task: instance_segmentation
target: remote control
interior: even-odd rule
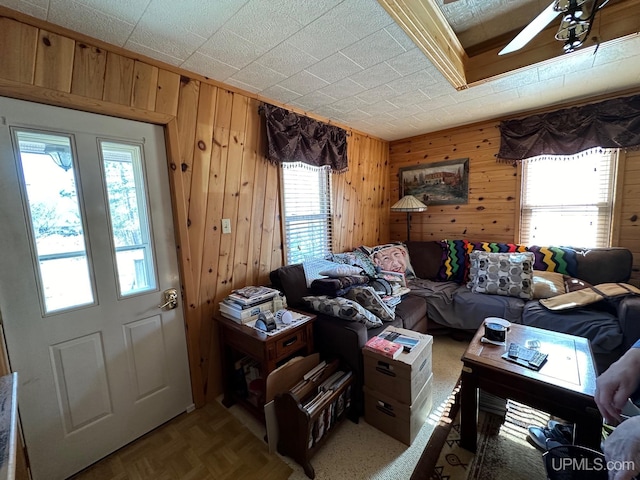
[[[508,352],[508,356],[511,358],[518,358],[519,351],[520,349],[518,344],[512,342],[509,346]]]
[[[537,352],[537,354],[528,362],[532,369],[539,370],[542,366],[546,360],[548,355],[543,353]]]

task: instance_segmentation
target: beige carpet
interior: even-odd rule
[[[310,460],[315,470],[317,480],[331,479],[348,480],[364,479],[395,480],[410,477],[447,403],[447,400],[459,377],[462,365],[459,359],[468,344],[444,337],[434,337],[433,352],[433,408],[429,418],[410,447],[385,434],[366,423],[362,416],[357,425],[348,420],[341,422],[333,432],[331,437]],[[229,410],[259,438],[263,438],[265,434],[264,426],[259,423],[240,406],[234,406]],[[298,464],[288,457],[281,457],[294,471],[289,480],[303,480],[308,478]]]

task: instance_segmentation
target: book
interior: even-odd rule
[[[257,315],[261,312],[272,310],[272,302],[271,300],[252,306],[245,308],[240,308],[240,306],[232,303],[229,303],[224,300],[219,303],[220,313],[228,317],[239,320],[248,321],[253,317],[257,318]]]
[[[364,347],[366,349],[384,356],[388,358],[394,359],[398,358],[403,351],[403,346],[398,343],[392,342],[383,338],[379,336],[375,336],[368,340]]]
[[[261,286],[257,287],[253,286],[250,286],[232,291],[233,292],[226,297],[242,305],[254,305],[263,301],[270,300],[281,293],[278,290],[268,287]]]
[[[249,299],[237,294],[232,292],[225,299],[229,304],[234,303],[242,308],[246,308],[257,305],[264,302],[272,301],[275,296],[278,295],[277,293],[267,294],[264,296],[257,297]]]
[[[326,361],[323,360],[317,365],[312,369],[310,371],[303,375],[303,379],[305,380],[309,380],[310,378],[314,377],[327,366]]]
[[[409,352],[415,347],[419,344],[420,340],[409,336],[400,334],[396,332],[386,331],[382,331],[378,336],[385,339],[393,342],[402,345],[405,351]]]

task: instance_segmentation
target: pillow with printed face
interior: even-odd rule
[[[414,278],[415,274],[411,264],[407,247],[402,243],[392,243],[370,247],[363,246],[359,248],[368,254],[376,268],[383,271],[390,271],[404,274],[408,278]]]

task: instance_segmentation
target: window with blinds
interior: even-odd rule
[[[282,191],[284,218],[284,245],[287,264],[299,263],[312,258],[324,258],[331,252],[332,244],[331,177],[329,167],[316,167],[307,165],[300,162],[282,164]]]
[[[520,242],[527,245],[543,245],[589,247],[603,247],[610,246],[613,199],[617,151],[596,149],[567,157],[557,157],[549,156],[533,158],[522,162],[522,180],[520,234]]]

